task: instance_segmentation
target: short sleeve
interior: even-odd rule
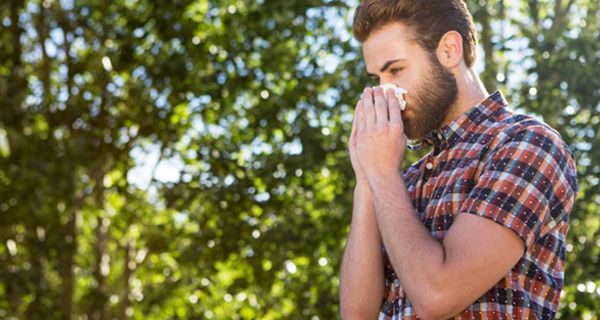
[[[527,247],[560,224],[567,223],[577,191],[575,163],[567,147],[558,134],[543,124],[519,130],[509,136],[492,151],[483,165],[479,179],[461,206],[461,213],[469,213],[488,218],[510,229],[523,239]]]

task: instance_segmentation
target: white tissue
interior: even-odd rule
[[[406,108],[406,102],[404,99],[403,95],[409,92],[405,89],[392,84],[383,84],[378,87],[380,87],[384,89],[384,93],[390,88],[395,90],[395,94],[399,101],[401,109],[403,112]],[[387,94],[384,94],[384,96],[387,103]]]

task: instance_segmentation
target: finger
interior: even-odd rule
[[[383,89],[378,87],[379,88],[375,88],[374,93],[374,100],[377,124],[384,124],[388,122],[388,117],[387,104],[384,95],[385,93]]]
[[[373,90],[370,88],[366,88],[363,92],[363,99],[362,99],[364,106],[364,116],[365,114],[364,121],[364,127],[366,128],[372,126],[374,126],[376,122],[376,113],[373,101]]]
[[[353,131],[354,137],[356,137],[356,133],[359,131],[363,130],[365,126],[365,112],[364,99],[360,101],[359,101],[356,108],[355,113],[356,114],[355,118],[355,122],[353,125]]]
[[[388,93],[389,101],[388,106],[389,104],[389,113],[390,123],[396,123],[403,124],[401,114],[401,108],[399,100],[395,95],[395,93],[394,89],[388,89]]]
[[[351,132],[350,136],[350,140],[351,142],[355,140],[358,124],[359,112],[359,108],[362,108],[362,104],[363,104],[362,100],[358,102],[356,107],[355,109],[355,113],[353,119]]]

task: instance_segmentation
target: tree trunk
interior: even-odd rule
[[[11,149],[9,161],[16,161],[12,163],[18,163],[21,155],[19,141],[17,135],[21,135],[21,130],[16,130],[22,128],[22,116],[19,110],[21,104],[25,96],[25,80],[22,64],[22,49],[20,41],[23,29],[19,27],[20,17],[20,12],[24,6],[24,0],[12,0],[10,3],[10,16],[11,24],[10,28],[11,50],[8,60],[11,66],[6,81],[6,95],[0,96],[0,105],[2,108],[0,115],[1,122],[7,125],[7,139]],[[14,259],[9,253],[7,261],[7,272],[5,286],[7,299],[9,303],[9,314],[17,315],[22,302],[23,286],[19,281],[23,276],[19,274],[18,259]]]
[[[62,297],[61,301],[63,314],[63,319],[72,319],[74,314],[74,281],[75,283],[74,274],[74,258],[77,246],[76,244],[77,236],[77,209],[71,209],[68,214],[68,221],[64,227],[65,241],[65,247],[63,251],[63,257],[60,269],[59,271],[62,279]]]
[[[65,249],[62,253],[60,272],[62,280],[61,306],[64,319],[73,319],[76,313],[75,308],[74,294],[75,288],[75,276],[74,272],[75,256],[77,252],[78,234],[77,220],[81,210],[84,206],[86,196],[84,192],[80,192],[82,193],[75,197],[72,206],[67,206],[67,222],[63,227],[65,239]],[[51,85],[50,80],[50,60],[46,55],[44,50],[41,51],[44,55],[42,65],[43,78],[48,76],[48,83],[44,83],[44,105],[49,119],[52,119],[52,110],[50,110],[51,97],[50,89]],[[63,19],[59,19],[59,25],[65,35],[63,45],[63,49],[68,53],[71,43],[67,35],[71,29],[69,21],[64,19],[67,15],[61,11],[57,11],[60,17],[62,14]],[[70,71],[73,67],[68,54],[66,54],[66,67]],[[71,90],[67,90],[67,96],[66,103],[68,104],[71,99]],[[68,83],[72,81],[70,72],[66,83]],[[51,126],[55,124],[51,121],[49,121]],[[56,6],[61,7],[58,3]],[[43,13],[43,5],[41,5]]]
[[[121,295],[121,304],[118,319],[123,320],[128,319],[127,310],[130,306],[129,295],[131,289],[130,286],[131,278],[136,267],[135,257],[136,253],[135,248],[135,240],[129,239],[131,240],[127,240],[123,249],[124,253],[124,263],[123,270],[124,268],[123,279],[123,291]]]
[[[94,320],[105,320],[110,318],[110,311],[108,303],[108,293],[106,280],[110,270],[110,258],[107,253],[108,231],[110,220],[104,216],[105,203],[105,188],[103,182],[105,174],[104,168],[101,164],[99,168],[93,175],[95,183],[95,207],[99,208],[97,219],[97,223],[95,231],[96,240],[94,244],[95,263],[94,276],[96,283],[94,298],[90,312],[90,318]]]

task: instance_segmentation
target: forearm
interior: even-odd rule
[[[431,306],[436,303],[441,294],[437,286],[440,284],[445,257],[444,248],[440,242],[433,238],[418,217],[403,180],[400,176],[394,178],[388,177],[369,180],[375,205],[377,221],[381,236],[392,265],[402,284],[404,290],[418,312],[424,317],[430,314]]]
[[[352,220],[341,267],[340,278],[340,301],[341,311],[343,319],[358,318],[376,318],[384,295],[384,285],[383,262],[381,251],[381,240],[377,225],[373,203],[367,186],[362,187],[358,186],[355,190]]]

